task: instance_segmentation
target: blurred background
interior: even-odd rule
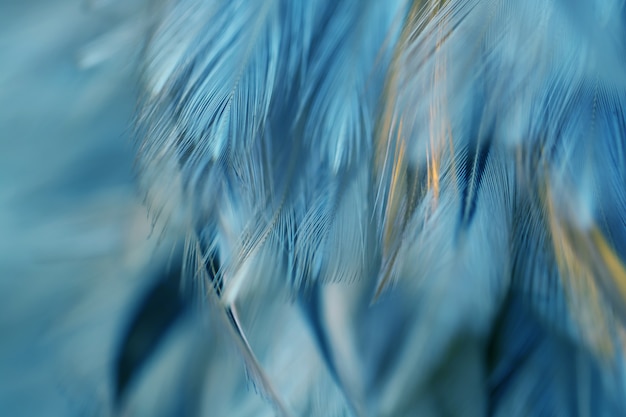
[[[30,1],[3,0],[0,4],[0,413],[4,416],[46,416],[99,415],[107,410],[99,410],[111,397],[111,365],[123,318],[151,277],[145,270],[149,264],[153,245],[146,213],[133,182],[133,150],[130,129],[136,97],[135,58],[140,49],[141,5],[136,2],[58,0]]]

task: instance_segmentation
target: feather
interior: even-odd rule
[[[0,38],[6,63],[0,73],[0,123],[5,133],[0,154],[0,245],[0,330],[7,336],[0,346],[0,409],[14,415],[63,415],[396,416],[463,416],[624,415],[624,329],[626,313],[624,115],[626,5],[624,1],[504,0],[319,0],[235,0],[87,1],[83,16],[66,0],[57,0],[39,11],[9,2],[0,18]],[[35,30],[25,24],[30,18],[39,20]],[[122,143],[134,135],[136,149]],[[134,151],[137,178],[130,173]]]
[[[383,259],[376,296],[392,282],[409,287],[419,283],[415,293],[430,301],[433,287],[445,295],[440,300],[452,300],[457,286],[464,286],[463,300],[481,299],[481,307],[464,308],[461,299],[455,302],[457,316],[440,308],[431,316],[451,321],[438,323],[430,337],[430,347],[438,346],[439,335],[471,316],[471,322],[457,325],[482,338],[507,293],[521,291],[553,331],[562,332],[592,351],[607,365],[619,366],[623,357],[615,314],[621,310],[622,262],[599,228],[598,199],[612,206],[608,211],[621,212],[619,192],[600,192],[598,188],[615,182],[608,177],[621,178],[621,165],[612,164],[621,147],[619,94],[623,81],[623,63],[614,61],[624,46],[618,37],[608,40],[623,24],[623,4],[611,3],[620,12],[609,18],[602,7],[583,3],[566,12],[562,2],[524,2],[457,1],[453,2],[415,2],[398,45],[388,79],[386,110],[377,138],[376,175],[378,186],[376,208]],[[461,242],[469,242],[482,251],[469,252]],[[490,208],[481,221],[481,206]],[[606,32],[589,28],[607,27]],[[465,298],[472,288],[478,292]],[[417,381],[413,374],[405,380]],[[416,339],[409,346],[420,346]],[[398,369],[416,369],[407,365]]]

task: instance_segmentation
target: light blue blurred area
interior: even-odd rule
[[[128,325],[147,290],[172,257],[176,231],[152,230],[145,205],[135,183],[132,119],[137,96],[136,57],[142,46],[132,31],[143,29],[139,5],[113,0],[104,0],[95,5],[73,0],[29,2],[3,1],[0,7],[0,416],[26,417],[113,416],[116,358]],[[243,364],[228,337],[214,331],[216,324],[189,314],[167,337],[133,387],[123,415],[155,417],[161,415],[233,415],[263,417],[274,415],[273,407],[250,386]],[[287,305],[289,313],[298,312],[297,306]]]
[[[109,365],[119,332],[119,318],[128,313],[126,306],[142,283],[140,271],[150,255],[149,227],[145,212],[133,183],[132,143],[129,129],[135,101],[132,52],[141,46],[130,44],[124,34],[123,13],[117,13],[115,3],[94,7],[75,0],[35,1],[4,1],[0,5],[0,416],[52,416],[93,415],[107,411],[97,409],[109,401]]]

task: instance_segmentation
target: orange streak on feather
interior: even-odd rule
[[[570,309],[579,325],[583,335],[591,345],[602,357],[607,358],[612,356],[615,348],[611,334],[610,318],[604,302],[603,297],[595,279],[592,262],[588,253],[581,253],[582,241],[585,237],[582,233],[557,214],[553,199],[550,194],[549,184],[544,191],[544,199],[547,209],[548,221],[551,233],[557,264]]]
[[[597,227],[593,227],[590,233],[591,240],[595,245],[598,251],[599,256],[602,260],[612,280],[616,285],[622,300],[626,300],[626,270],[621,260],[608,243],[601,232]]]

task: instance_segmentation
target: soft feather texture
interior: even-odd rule
[[[58,1],[57,18],[36,32],[50,43],[7,48],[10,65],[2,70],[1,123],[22,148],[5,138],[2,149],[14,149],[17,159],[2,152],[2,171],[19,179],[3,181],[0,224],[8,231],[1,242],[4,295],[0,328],[12,338],[0,344],[0,409],[15,415],[67,415],[76,401],[75,414],[265,416],[611,416],[625,414],[624,325],[626,316],[624,114],[626,5],[624,1],[402,0],[163,0],[153,3],[91,2],[88,15],[102,24],[100,35],[67,2]],[[180,262],[181,292],[195,291],[194,306],[162,328],[140,299]],[[121,89],[135,81],[138,87],[135,129],[138,182],[151,224],[132,191],[129,150],[121,142],[135,96]],[[158,335],[159,345],[137,348],[123,329],[138,327]],[[125,363],[124,387],[113,387],[115,360],[127,351],[142,359]],[[8,46],[27,36],[5,18]],[[8,12],[27,20],[30,10],[11,3]],[[102,169],[85,176],[71,161],[95,169],[100,160]],[[35,118],[44,128],[31,130],[23,120]],[[115,390],[125,391],[122,403],[113,404]],[[10,96],[29,99],[12,107]],[[14,160],[27,161],[29,176]],[[42,401],[22,408],[33,395]],[[111,86],[120,86],[119,94],[108,95]]]

